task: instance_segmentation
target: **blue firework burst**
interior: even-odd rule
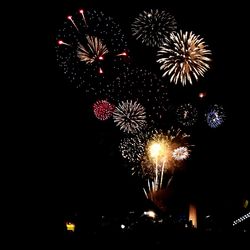
[[[221,106],[217,104],[213,104],[215,105],[210,106],[207,113],[205,115],[208,126],[212,128],[216,128],[222,125],[225,120],[225,115],[224,108]]]

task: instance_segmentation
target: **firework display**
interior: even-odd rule
[[[153,47],[159,47],[162,43],[166,36],[171,32],[177,29],[177,23],[175,19],[169,12],[165,10],[155,9],[151,9],[148,11],[144,11],[137,16],[131,25],[132,35],[138,40],[142,43],[148,46]]]
[[[158,56],[157,63],[161,64],[160,68],[163,72],[163,77],[167,75],[170,76],[170,81],[176,83],[174,84],[182,83],[183,87],[188,81],[191,85],[194,77],[197,82],[199,76],[204,76],[204,73],[211,67],[209,66],[211,51],[207,47],[203,39],[196,35],[192,32],[182,32],[182,30],[178,32],[172,32],[169,37],[166,37],[164,43],[160,48],[157,55]]]
[[[206,114],[205,115],[206,121],[209,127],[214,128],[216,128],[222,125],[225,119],[225,114],[224,109],[221,105],[215,104],[210,106]]]
[[[112,116],[113,120],[101,123],[109,126],[118,127],[117,132],[121,137],[115,135],[118,140],[118,148],[121,154],[121,158],[131,174],[140,178],[146,198],[153,201],[158,193],[167,189],[172,181],[176,171],[182,171],[192,157],[190,146],[189,135],[191,128],[204,125],[204,113],[207,125],[212,128],[216,128],[222,125],[225,120],[224,108],[217,104],[205,106],[207,111],[202,113],[203,124],[197,122],[201,112],[201,104],[205,105],[209,100],[207,92],[196,92],[197,103],[190,99],[194,94],[190,92],[179,96],[178,87],[183,91],[188,88],[194,89],[193,83],[203,77],[210,67],[212,53],[202,37],[191,32],[176,31],[177,23],[175,19],[168,11],[157,9],[144,10],[134,19],[127,34],[115,20],[101,11],[93,9],[81,9],[76,13],[67,17],[64,24],[57,34],[56,55],[59,68],[63,73],[69,83],[78,88],[87,100],[90,109],[98,120],[105,121]],[[150,59],[155,65],[144,65],[144,58],[148,54],[144,54],[139,65],[130,50],[127,41],[132,30],[132,42],[139,41],[145,50],[151,49],[154,54]],[[201,86],[200,90],[209,89],[205,86]],[[190,85],[185,88],[181,86]]]

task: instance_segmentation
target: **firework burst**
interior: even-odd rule
[[[172,157],[176,160],[179,161],[181,161],[188,158],[189,156],[189,149],[186,147],[180,147],[176,148],[172,153]]]
[[[166,36],[177,28],[177,24],[175,19],[170,13],[165,10],[153,9],[148,10],[150,11],[144,11],[137,16],[131,26],[132,34],[136,39],[141,41],[144,44],[151,47],[159,47],[162,43],[165,37]]]
[[[155,192],[162,188],[162,187],[173,173],[176,166],[176,160],[173,156],[173,152],[179,147],[183,147],[187,148],[188,146],[187,138],[190,136],[184,133],[179,129],[176,130],[172,128],[165,132],[159,131],[155,133],[146,141],[145,146],[145,152],[143,158],[141,162],[142,171],[147,182],[147,192],[145,188],[143,192],[150,193]]]
[[[217,104],[214,104],[209,107],[208,111],[205,115],[206,121],[209,127],[214,128],[216,128],[222,125],[225,120],[225,115],[224,108],[221,106]]]
[[[77,51],[77,55],[81,62],[86,62],[86,64],[91,64],[98,60],[102,60],[104,59],[104,55],[108,53],[108,49],[107,49],[106,45],[103,44],[101,40],[96,37],[86,35],[87,42],[87,46],[85,47],[81,44],[79,43]]]
[[[163,76],[170,75],[170,81],[176,83],[181,82],[184,87],[188,81],[191,85],[194,77],[197,82],[199,76],[204,76],[204,73],[210,68],[209,63],[212,60],[207,56],[211,56],[211,51],[207,49],[207,46],[201,37],[197,36],[191,32],[181,32],[172,32],[169,37],[166,38],[163,44],[160,48],[157,54],[158,57],[157,62],[161,64],[160,69],[164,71]]]
[[[158,131],[155,129],[150,129],[146,127],[144,131],[143,129],[140,133],[138,133],[129,137],[123,138],[120,143],[119,148],[123,158],[127,160],[129,164],[128,167],[129,168],[132,175],[136,175],[142,177],[143,179],[145,175],[141,166],[141,162],[143,159],[145,152],[145,146],[148,139],[152,137],[152,135],[156,133]]]
[[[108,63],[109,60],[116,62],[123,61],[122,58],[127,55],[127,42],[119,24],[113,18],[106,16],[103,12],[91,9],[89,10],[79,10],[76,14],[67,17],[67,19],[60,30],[58,31],[57,40],[56,52],[58,64],[69,81],[77,87],[82,86],[88,91],[92,83],[106,76],[106,70],[111,64]]]
[[[136,101],[134,102],[130,100],[131,101],[127,101],[119,103],[115,110],[113,114],[114,122],[115,122],[117,126],[119,126],[122,131],[129,133],[136,133],[146,126],[146,112],[144,107]]]
[[[142,134],[138,134],[132,137],[124,138],[123,138],[120,143],[119,148],[123,158],[124,158],[130,162],[140,162],[141,159],[144,153],[145,148],[144,145],[144,138]]]
[[[176,111],[177,118],[178,122],[184,126],[192,126],[197,122],[198,116],[198,112],[197,110],[192,104],[188,103],[187,104],[183,104],[178,107]]]
[[[93,106],[93,110],[95,115],[97,119],[102,120],[106,120],[112,116],[115,109],[115,106],[107,101],[105,100],[100,100],[96,102],[95,102]]]

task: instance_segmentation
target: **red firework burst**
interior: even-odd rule
[[[112,104],[105,100],[99,100],[94,103],[93,108],[94,113],[97,119],[104,120],[106,120],[111,117],[115,109],[115,105]]]

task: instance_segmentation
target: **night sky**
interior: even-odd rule
[[[192,101],[201,105],[218,103],[224,106],[227,118],[225,122],[221,127],[213,129],[200,124],[193,128],[191,134],[192,142],[195,146],[184,170],[178,173],[174,182],[174,205],[178,209],[183,206],[189,201],[194,201],[202,214],[211,213],[223,220],[231,219],[241,207],[243,198],[249,197],[248,178],[247,170],[248,166],[248,146],[242,144],[249,141],[248,128],[246,118],[249,113],[247,109],[248,103],[246,96],[247,70],[243,60],[245,56],[244,49],[246,41],[242,32],[244,27],[240,18],[234,16],[239,14],[243,7],[230,5],[219,7],[215,4],[194,1],[183,4],[175,1],[167,1],[163,5],[162,1],[144,1],[143,5],[135,7],[132,2],[122,1],[113,5],[111,10],[108,0],[101,4],[96,1],[67,1],[63,0],[48,4],[46,10],[46,17],[44,22],[47,32],[46,42],[48,57],[46,64],[49,70],[46,82],[43,87],[47,95],[42,105],[45,109],[45,116],[44,125],[46,129],[48,160],[48,174],[53,186],[53,190],[59,211],[63,216],[75,212],[88,212],[94,215],[109,213],[117,214],[145,206],[146,202],[138,179],[131,176],[123,161],[117,146],[122,134],[112,121],[101,122],[95,118],[89,102],[78,90],[71,87],[58,67],[55,55],[56,38],[57,31],[62,25],[66,16],[80,8],[97,7],[104,12],[120,21],[125,30],[129,31],[128,26],[135,16],[146,7],[164,7],[174,15],[180,27],[184,30],[188,30],[201,35],[212,51],[212,59],[211,68],[200,81],[192,86],[183,87],[169,83],[169,96],[173,102]],[[129,43],[131,57],[139,65],[151,66],[154,58],[148,49],[131,39]],[[205,91],[207,95],[204,100],[200,101],[197,94],[201,91]],[[242,19],[246,17],[242,13]]]

